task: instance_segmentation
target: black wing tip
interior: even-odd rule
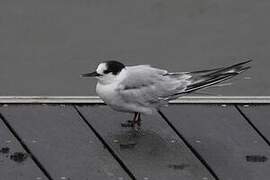
[[[228,67],[222,68],[219,70],[212,72],[214,73],[209,73],[205,75],[201,76],[207,79],[206,80],[199,83],[197,83],[190,85],[187,87],[187,91],[191,92],[202,88],[208,87],[212,85],[216,84],[234,77],[239,74],[251,68],[251,66],[243,66],[246,64],[252,61],[251,59],[244,61]],[[229,72],[232,70],[234,70],[233,72]]]
[[[230,68],[237,68],[239,72],[243,72],[251,68],[251,66],[250,65],[246,66],[244,66],[253,61],[252,59],[248,59],[248,60],[242,62],[231,66]]]
[[[238,63],[232,66],[238,66],[242,65],[247,64],[253,61],[253,59],[249,59],[247,60],[246,60],[242,62]]]
[[[241,69],[243,70],[247,70],[251,68],[251,66],[246,66]]]
[[[187,72],[189,74],[195,74],[204,73],[217,71],[222,70],[226,68],[231,68],[244,65],[249,63],[253,61],[253,59],[248,59],[247,57],[247,60],[241,62],[236,64],[234,64],[230,66],[223,67],[211,69],[206,70],[202,70]],[[250,68],[252,67],[250,66],[249,66]]]
[[[227,69],[238,67],[245,67],[242,65],[245,65],[253,61],[252,59],[248,59],[248,60],[235,64],[234,64],[230,66],[224,67],[224,70]]]

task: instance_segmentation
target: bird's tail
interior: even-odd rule
[[[200,89],[206,88],[232,78],[250,68],[251,67],[246,65],[252,60],[248,60],[248,61],[243,62],[226,67],[219,68],[215,69],[199,71],[189,72],[187,73],[192,76],[188,79],[190,82],[188,86],[186,88],[184,92],[178,93],[176,94],[178,95],[193,92]]]

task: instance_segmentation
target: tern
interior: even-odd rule
[[[149,65],[145,65],[125,66],[123,63],[113,60],[100,63],[95,71],[90,73],[82,74],[81,77],[93,77],[97,78],[96,92],[105,103],[115,110],[123,112],[134,113],[133,121],[128,121],[127,126],[140,128],[141,124],[141,114],[152,114],[159,111],[161,107],[168,106],[169,101],[201,89],[207,88],[232,78],[250,68],[247,64],[252,60],[249,60],[229,66],[205,70],[186,72],[170,72],[166,70],[153,67]]]

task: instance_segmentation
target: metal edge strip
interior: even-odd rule
[[[100,98],[96,96],[0,96],[0,104],[102,104],[104,103],[101,98]],[[171,104],[270,104],[270,96],[183,96],[185,97],[180,97],[177,99],[170,101]]]

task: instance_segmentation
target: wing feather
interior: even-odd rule
[[[148,65],[132,66],[128,68],[128,72],[126,77],[120,84],[119,93],[122,97],[124,101],[132,103],[136,103],[143,106],[150,106],[157,107],[161,105],[165,105],[169,100],[174,99],[182,95],[196,91],[200,89],[206,88],[232,78],[250,68],[250,66],[245,66],[252,60],[248,60],[240,63],[225,67],[199,71],[187,72],[176,72],[170,73],[165,70],[154,68]]]
[[[190,78],[190,75],[184,73],[175,75],[170,74],[165,70],[154,68],[148,65],[140,65],[138,66],[127,67],[127,71],[126,78],[121,81],[118,89],[119,93],[124,101],[137,104],[143,106],[149,106],[156,107],[168,104],[166,98],[174,94],[184,91],[188,84],[187,78]]]

